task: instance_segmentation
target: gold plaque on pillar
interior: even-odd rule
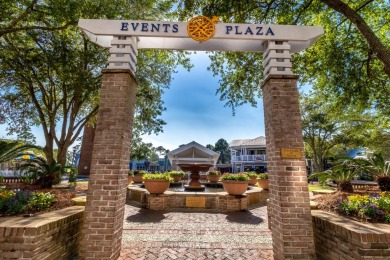
[[[301,149],[291,148],[282,148],[281,151],[281,155],[282,159],[301,159],[302,157]]]
[[[186,207],[203,208],[205,208],[205,197],[186,197]]]

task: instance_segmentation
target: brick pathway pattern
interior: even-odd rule
[[[268,228],[267,211],[266,207],[258,207],[244,211],[227,213],[205,212],[191,210],[171,211],[154,211],[126,205],[122,239],[122,249],[120,259],[148,260],[161,259],[198,259],[230,259],[234,260],[247,259],[273,259],[271,232]]]

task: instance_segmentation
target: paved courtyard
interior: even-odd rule
[[[121,259],[145,259],[149,260],[156,259],[230,259],[234,260],[245,259],[272,259],[272,247],[271,232],[268,227],[266,206],[250,209],[246,211],[227,213],[204,212],[191,210],[171,211],[153,211],[132,206],[126,205],[122,245]]]

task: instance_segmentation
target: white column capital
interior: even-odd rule
[[[265,50],[263,54],[264,62],[263,60],[264,74],[264,78],[270,75],[293,75],[291,69],[292,65],[291,61],[290,44],[286,41],[265,41],[264,44],[264,48]]]
[[[131,36],[114,36],[111,42],[110,55],[108,59],[109,65],[106,69],[129,69],[135,74],[136,70],[137,56],[138,52],[137,48],[137,44],[138,40],[137,37]]]

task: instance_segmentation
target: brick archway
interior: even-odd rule
[[[127,174],[134,114],[135,100],[137,83],[134,76],[138,48],[158,48],[159,37],[164,39],[162,48],[169,49],[210,50],[254,51],[263,51],[265,78],[262,88],[264,100],[264,110],[267,145],[268,170],[270,177],[270,219],[275,259],[315,259],[315,254],[305,162],[303,156],[303,145],[296,76],[291,71],[291,52],[296,52],[310,46],[323,32],[322,28],[316,27],[289,26],[216,24],[216,33],[214,38],[200,45],[193,42],[184,31],[186,23],[160,22],[165,28],[172,28],[171,32],[159,31],[154,38],[151,28],[158,28],[158,22],[127,21],[80,20],[79,25],[90,39],[102,46],[110,48],[109,66],[103,72],[98,119],[95,135],[86,208],[84,218],[80,257],[84,259],[117,259],[120,254],[127,180]],[[231,34],[233,27],[238,32],[241,25],[250,31],[267,27],[270,35],[248,36],[239,33]],[[133,28],[133,32],[129,32],[128,28]],[[286,155],[285,151],[292,152]]]

